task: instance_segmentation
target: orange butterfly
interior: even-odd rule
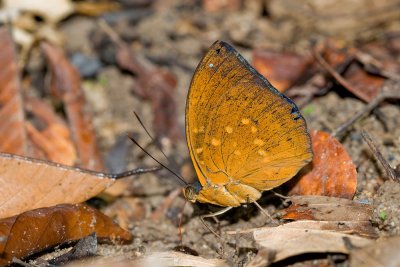
[[[261,196],[262,192],[278,186],[292,178],[302,167],[311,161],[313,157],[310,140],[305,121],[294,102],[279,92],[242,57],[235,49],[225,42],[217,41],[210,48],[199,64],[193,77],[187,99],[186,110],[186,132],[187,142],[191,158],[199,180],[191,185],[186,186],[183,191],[185,198],[192,202],[197,201],[227,207],[234,207],[257,201]]]

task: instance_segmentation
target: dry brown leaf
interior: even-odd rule
[[[370,221],[346,221],[342,220],[330,221],[320,221],[304,220],[299,221],[295,221],[290,223],[292,228],[308,228],[312,229],[327,230],[347,234],[353,235],[357,235],[362,237],[369,238],[373,239],[378,237],[376,232],[372,225],[371,225]]]
[[[168,137],[172,140],[176,140],[180,138],[180,134],[177,123],[175,119],[176,109],[176,104],[173,96],[177,82],[173,74],[163,69],[159,69],[146,59],[143,57],[134,54],[125,43],[119,43],[117,53],[117,62],[122,68],[131,72],[138,76],[138,80],[137,85],[133,88],[135,93],[139,96],[149,101],[152,105],[152,109],[154,113],[153,128],[158,137]]]
[[[1,27],[0,30],[0,123],[0,151],[4,152],[24,155],[27,151],[27,136],[24,124],[24,115],[23,102],[20,89],[20,83],[15,50],[14,44],[10,32],[7,27]]]
[[[48,20],[52,23],[55,23],[63,19],[72,13],[74,9],[71,0],[54,0],[50,1],[44,0],[3,0],[3,8],[8,9],[15,9],[20,11],[27,12],[37,15],[41,16],[43,19]]]
[[[364,101],[369,102],[373,100],[378,95],[382,88],[384,81],[385,83],[385,78],[367,73],[362,67],[361,65],[355,62],[350,65],[347,69],[343,76],[351,85],[356,91],[351,93],[353,93]]]
[[[78,14],[86,16],[99,16],[103,14],[104,13],[113,12],[117,11],[121,9],[121,5],[117,2],[99,2],[95,1],[97,2],[75,2],[74,5],[75,10]]]
[[[288,186],[291,187],[289,194],[292,195],[319,195],[336,197],[352,199],[356,191],[357,181],[357,174],[355,165],[343,146],[334,138],[328,133],[321,131],[315,131],[311,134],[312,146],[314,157],[308,168],[307,167],[295,178],[289,181]]]
[[[126,197],[122,197],[124,198],[119,198],[114,202],[109,205],[102,210],[104,214],[116,220],[121,227],[125,229],[129,229],[129,225],[133,222],[142,220],[145,218],[146,212],[145,206],[140,198]]]
[[[273,86],[277,88],[280,92],[284,92],[294,84],[305,72],[307,67],[312,63],[312,59],[311,55],[303,56],[294,53],[273,51],[271,50],[260,49],[256,49],[253,53],[253,64],[254,68],[269,80]]]
[[[0,266],[4,266],[9,263],[13,257],[20,258],[24,258],[35,253],[55,246],[56,245],[70,241],[78,240],[95,232],[99,240],[103,241],[130,242],[133,238],[131,233],[124,230],[117,225],[113,223],[111,219],[97,210],[88,206],[81,204],[72,205],[64,204],[53,207],[37,209],[26,212],[16,216],[0,220],[0,236],[2,237],[0,243]]]
[[[341,253],[348,254],[349,252],[348,248],[346,248],[343,238],[347,238],[355,246],[362,247],[372,243],[371,239],[368,239],[352,235],[325,230],[315,229],[311,227],[293,227],[292,222],[281,226],[269,228],[264,228],[254,231],[253,236],[258,245],[266,248],[274,254],[273,262],[279,261],[290,257],[306,253]]]
[[[373,211],[373,209],[371,205],[359,203],[351,200],[338,198],[319,196],[298,196],[296,197],[291,197],[292,205],[285,210],[284,219],[301,220],[313,220],[322,227],[321,229],[327,230],[327,229],[350,234],[354,234],[365,237],[372,238],[376,238],[377,234],[370,221]]]
[[[162,267],[173,266],[196,266],[213,267],[219,266],[217,267],[229,266],[225,260],[219,259],[206,259],[198,256],[194,256],[181,253],[177,252],[171,252],[163,252],[155,253],[151,254],[142,260],[138,262],[142,266],[158,266]]]
[[[68,60],[61,49],[43,42],[41,46],[50,66],[51,77],[50,86],[50,90],[54,96],[63,101],[65,110],[67,115],[72,135],[76,145],[80,161],[80,166],[87,169],[99,171],[103,170],[103,163],[97,147],[95,132],[91,122],[92,121],[90,115],[85,109],[85,101],[83,92],[81,88],[81,80],[78,72]]]
[[[364,247],[360,249],[355,249],[351,250],[350,255],[349,267],[356,267],[360,266],[367,267],[381,267],[400,266],[400,253],[399,255],[400,238],[399,236],[396,236],[385,239],[382,239],[370,245]]]
[[[66,165],[74,165],[77,160],[77,153],[68,127],[62,118],[58,116],[50,105],[40,99],[25,96],[24,98],[26,111],[30,114],[35,117],[35,122],[41,125],[39,130],[29,122],[25,123],[28,134],[33,146],[38,150],[42,151],[45,156],[41,159],[46,159],[58,163]]]
[[[353,59],[357,53],[356,48],[347,48],[345,49],[336,42],[329,40],[325,44],[323,55],[329,65],[335,69],[345,80],[348,85],[343,87],[365,102],[370,102],[377,96],[381,89],[385,79],[381,77],[369,74],[366,70],[362,68],[360,64]]]
[[[243,4],[243,0],[204,0],[202,1],[203,9],[204,9],[208,12],[212,12],[223,11],[223,10],[228,11],[239,11]]]
[[[291,196],[292,205],[285,210],[286,214],[282,217],[285,219],[302,220],[313,220],[336,221],[367,221],[371,218],[373,210],[372,206],[368,204],[365,204],[342,198],[338,198],[321,196]]]
[[[53,206],[62,203],[80,203],[98,194],[114,183],[114,179],[107,178],[101,174],[48,162],[36,160],[9,154],[0,153],[0,218],[10,217],[32,209]]]
[[[119,256],[98,256],[85,259],[80,259],[82,260],[72,262],[62,266],[67,267],[86,267],[90,266],[103,267],[108,267],[112,266],[117,267],[147,267],[137,263],[136,261],[129,258],[125,256],[121,256],[117,255]]]

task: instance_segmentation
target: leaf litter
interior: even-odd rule
[[[4,266],[11,262],[13,257],[20,258],[24,258],[36,252],[39,252],[65,242],[78,240],[95,232],[97,236],[100,240],[126,243],[132,240],[132,234],[113,223],[111,219],[106,216],[96,209],[80,204],[71,205],[66,204],[53,207],[33,210],[11,217],[0,220],[0,232],[2,237],[0,245],[0,250],[1,254],[0,261],[0,266]]]
[[[354,214],[350,214],[346,217],[342,217],[344,213],[341,209],[341,200],[334,198],[324,198],[314,197],[315,203],[308,199],[304,202],[291,197],[294,203],[291,208],[295,218],[299,220],[302,214],[306,214],[308,219],[313,218],[315,222],[301,221],[287,223],[283,225],[296,225],[302,229],[324,231],[320,234],[347,235],[357,239],[357,234],[368,238],[373,236],[370,231],[360,227],[366,217],[370,216],[371,210],[370,202],[373,195],[380,186],[381,189],[380,196],[391,196],[387,198],[381,198],[381,202],[376,202],[378,208],[373,214],[375,222],[381,227],[380,235],[384,233],[391,235],[396,233],[384,226],[390,216],[386,213],[390,209],[382,209],[382,203],[389,207],[393,206],[387,199],[396,199],[394,194],[388,194],[389,189],[395,188],[395,185],[379,186],[384,182],[377,175],[376,166],[359,153],[362,143],[359,131],[360,125],[369,127],[380,134],[377,140],[384,140],[382,127],[389,127],[386,131],[392,139],[392,145],[385,145],[383,154],[389,153],[389,160],[393,161],[393,151],[398,141],[393,137],[396,130],[393,126],[398,112],[392,102],[385,102],[372,108],[374,112],[363,121],[356,121],[339,140],[344,145],[354,164],[358,169],[357,183],[351,182],[348,189],[342,184],[333,190],[335,194],[341,194],[348,199],[351,203],[346,204]],[[297,75],[300,79],[286,81],[287,93],[291,95],[296,86],[296,103],[299,99],[303,106],[309,104],[313,105],[307,118],[311,129],[319,129],[330,130],[335,129],[340,121],[344,121],[354,113],[354,109],[362,105],[354,96],[359,97],[364,101],[368,101],[376,96],[376,92],[380,89],[382,77],[386,80],[391,79],[396,79],[396,63],[389,60],[384,54],[374,53],[380,51],[375,47],[382,47],[377,40],[377,46],[351,48],[345,52],[339,64],[316,68],[320,63],[314,62],[311,74],[299,71]],[[159,62],[165,62],[162,53],[157,54],[156,48],[163,47],[172,61],[178,63],[170,63],[172,73],[177,73],[183,77],[189,76],[191,73],[184,73],[178,66],[191,66],[192,62],[198,62],[198,58],[201,54],[201,50],[208,46],[215,38],[208,35],[211,28],[214,33],[218,31],[209,22],[215,22],[213,18],[202,15],[190,14],[190,19],[182,20],[180,14],[164,8],[172,4],[155,4],[155,14],[142,19],[143,23],[139,23],[136,27],[128,27],[126,31],[119,31],[121,35],[129,36],[134,31],[134,46],[126,48],[145,53],[149,51],[154,52],[151,62],[160,55]],[[193,217],[193,206],[183,213],[183,220],[184,242],[199,251],[201,256],[213,257],[217,255],[227,260],[229,265],[240,262],[247,262],[252,263],[251,258],[257,254],[256,259],[263,259],[267,261],[277,255],[290,255],[291,249],[275,252],[262,249],[257,250],[252,243],[248,243],[247,237],[225,237],[221,240],[215,240]],[[230,16],[225,24],[217,23],[222,28],[226,28],[229,38],[235,39],[235,45],[243,45],[243,49],[248,51],[249,47],[254,48],[253,44],[258,43],[265,45],[265,40],[271,38],[287,44],[287,36],[291,36],[290,27],[273,31],[265,29],[286,25],[284,17],[278,25],[266,25],[264,20],[271,21],[283,10],[288,14],[297,12],[290,8],[279,9],[280,5],[285,7],[285,2],[271,1],[266,12],[272,12],[254,25],[264,25],[248,31],[243,27],[229,27],[237,19],[244,19],[238,7],[231,9],[239,16]],[[176,231],[176,226],[167,220],[177,214],[177,205],[171,203],[162,208],[162,212],[156,213],[160,218],[155,224],[148,220],[130,223],[134,228],[138,236],[136,242],[144,244],[151,249],[152,245],[164,249],[173,248],[179,241],[179,237],[170,235]],[[248,229],[249,225],[260,228],[266,224],[265,218],[254,214],[250,205],[246,208],[239,208],[220,220],[221,233],[230,228],[239,229]],[[149,210],[154,210],[160,206],[166,194],[152,196],[141,193],[140,197],[145,206],[146,215],[152,214]],[[283,208],[283,204],[276,205],[263,203],[265,208],[274,212],[274,225],[283,223],[280,216],[276,211]],[[364,84],[369,84],[370,77],[379,80],[378,84],[373,81],[371,95],[359,93]],[[178,94],[183,97],[182,88],[187,88],[184,77],[182,84],[179,76],[179,82],[170,94]],[[337,217],[344,221],[330,220],[329,213],[338,208]],[[149,23],[155,18],[159,18],[158,24],[167,34],[168,38],[164,39],[165,33],[158,30],[156,24]],[[349,89],[359,88],[353,91],[354,95],[344,93],[343,87]],[[328,53],[324,51],[318,51],[326,62],[331,63],[326,57]],[[343,250],[345,254],[353,254],[353,249],[348,246]],[[181,102],[176,101],[178,114],[183,110]],[[189,38],[204,39],[201,45],[196,45],[200,41],[194,42]],[[395,44],[395,38],[388,36],[388,44]],[[367,35],[374,30],[374,26],[366,21],[365,25],[369,25],[371,30]],[[334,7],[323,12],[339,12]],[[342,173],[334,181],[339,181],[345,177]],[[324,22],[318,28],[329,31],[330,27],[324,29]],[[317,184],[322,184],[326,177],[321,177]],[[375,56],[366,60],[365,53]],[[330,53],[334,56],[338,51],[337,47]],[[151,181],[146,180],[146,187],[150,188]],[[395,116],[383,118],[382,113]],[[385,17],[390,21],[392,17],[390,13]],[[192,51],[196,51],[197,56],[190,56]],[[227,8],[235,6],[229,1]],[[324,186],[319,191],[328,192]],[[180,257],[171,252],[170,257]],[[163,17],[159,14],[175,14]],[[353,26],[358,20],[350,20]],[[255,13],[251,13],[250,17],[256,18]],[[346,30],[346,35],[355,28]],[[166,17],[168,22],[160,23]],[[355,192],[356,200],[351,200]],[[306,31],[299,35],[307,36]],[[42,152],[33,155],[41,155],[46,155]],[[44,142],[46,148],[52,147]],[[357,221],[359,213],[362,220]],[[321,8],[316,6],[313,12]],[[334,245],[343,245],[339,241]],[[246,246],[255,250],[246,250]],[[180,204],[181,199],[174,200]],[[184,13],[191,10],[180,10]],[[300,18],[295,14],[292,18]],[[373,21],[376,16],[370,16]],[[350,17],[344,17],[348,22]],[[303,91],[312,88],[310,92]],[[50,135],[44,135],[51,140]],[[37,143],[43,143],[43,138]],[[150,10],[147,6],[143,10]],[[317,12],[316,19],[320,19]],[[331,30],[338,30],[334,26]],[[345,105],[352,106],[347,109]],[[181,55],[179,51],[185,51]],[[357,79],[353,80],[353,74]],[[347,172],[352,173],[351,168]],[[201,209],[207,208],[202,205]],[[312,80],[307,78],[311,76]],[[336,172],[327,172],[331,174]]]

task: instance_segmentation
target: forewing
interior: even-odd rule
[[[294,103],[271,86],[268,81],[255,70],[229,45],[223,42],[216,42],[204,57],[197,68],[191,84],[187,102],[186,119],[186,131],[189,150],[200,182],[203,186],[207,184],[224,184],[237,181],[260,190],[267,190],[283,183],[295,175],[301,167],[311,160],[312,156],[310,141],[305,122]]]

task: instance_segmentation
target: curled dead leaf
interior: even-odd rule
[[[304,226],[304,227],[293,226],[292,222],[281,226],[268,228],[267,227],[254,231],[253,236],[256,243],[274,253],[273,255],[272,262],[276,262],[293,256],[308,253],[341,253],[348,254],[349,250],[344,243],[343,238],[348,238],[355,246],[362,247],[372,243],[370,239],[360,237],[332,231],[322,230],[311,227]]]
[[[291,195],[317,195],[328,196],[352,199],[356,191],[357,183],[357,174],[355,165],[343,146],[334,138],[328,133],[321,131],[315,131],[311,133],[312,147],[314,154],[313,160],[309,166],[303,169],[297,177],[289,181],[288,186],[291,187],[289,193]]]
[[[95,232],[100,241],[109,241],[126,243],[131,241],[133,237],[130,233],[113,223],[111,219],[97,210],[88,206],[81,204],[72,205],[64,204],[53,207],[32,210],[13,217],[6,218],[0,220],[0,236],[2,237],[0,243],[0,266],[4,266],[11,262],[13,257],[20,258],[24,258],[37,252],[53,247],[58,244],[78,240]]]
[[[304,55],[304,56],[293,53],[287,52],[279,52],[277,51],[256,49],[253,53],[253,64],[254,68],[258,71],[264,76],[281,92],[283,92],[290,88],[305,72],[312,61],[311,55]]]
[[[50,69],[50,92],[57,98],[61,100],[64,104],[65,111],[67,115],[73,139],[75,142],[81,164],[80,166],[87,169],[101,171],[104,169],[103,163],[98,150],[94,129],[91,122],[92,120],[90,114],[85,109],[85,101],[84,94],[82,90],[80,77],[78,72],[72,64],[68,60],[61,48],[56,47],[46,43],[42,43],[41,47],[47,59]]]
[[[292,205],[285,210],[286,213],[283,218],[288,219],[299,220],[303,219],[314,220],[337,221],[367,221],[371,218],[373,210],[372,206],[370,204],[366,204],[342,198],[338,198],[321,196],[291,196]]]
[[[0,109],[0,151],[8,153],[23,154],[27,153],[27,135],[25,130],[24,121],[25,120],[24,113],[22,95],[20,88],[20,83],[17,63],[16,62],[16,57],[15,48],[9,29],[6,27],[1,27],[0,30]]]
[[[115,180],[108,178],[101,174],[82,170],[53,163],[26,158],[9,154],[0,153],[0,218],[10,217],[32,209],[52,206],[63,203],[80,203],[98,194],[108,187],[113,184]]]
[[[359,249],[352,249],[350,255],[350,259],[349,266],[351,267],[362,266],[366,267],[385,266],[400,266],[400,254],[398,253],[398,249],[400,245],[400,236],[395,236],[385,239],[379,240],[374,243]]]

